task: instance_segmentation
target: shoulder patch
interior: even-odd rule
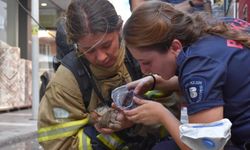
[[[54,107],[53,110],[54,117],[57,119],[64,119],[69,117],[69,112],[66,110],[62,108],[56,107]]]
[[[205,86],[206,84],[205,79],[197,77],[195,77],[190,79],[189,78],[188,82],[186,82],[184,86],[185,90],[185,92],[187,96],[189,103],[195,103],[199,102],[204,98],[205,90]]]

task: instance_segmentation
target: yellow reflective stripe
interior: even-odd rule
[[[160,98],[164,96],[164,93],[159,90],[150,90],[152,91],[148,91],[143,95],[146,96],[148,98]]]
[[[114,134],[109,135],[114,139],[115,142],[116,140],[117,146],[117,147],[123,143],[124,143],[124,141]]]
[[[79,144],[78,147],[79,150],[92,150],[91,140],[90,139],[83,131],[83,129],[81,129],[78,133]]]
[[[92,150],[91,139],[87,137],[86,141],[88,145],[88,150]],[[86,136],[86,135],[85,134],[85,136]]]
[[[169,134],[165,127],[164,126],[160,126],[160,138],[164,138],[165,137]]]
[[[81,129],[78,133],[77,137],[78,136],[79,143],[78,148],[79,150],[83,150],[83,140],[82,142],[83,129]]]
[[[124,143],[119,137],[114,134],[108,135],[103,134],[99,134],[98,136],[97,134],[97,138],[110,149],[112,150],[116,150],[122,143]]]
[[[41,142],[66,137],[74,135],[79,129],[88,123],[88,118],[85,118],[85,119],[78,121],[74,121],[60,124],[47,127],[43,128],[40,128],[38,131],[38,141]]]
[[[82,125],[86,125],[88,122],[88,118],[86,118],[82,120],[69,122],[55,125],[42,128],[41,127],[38,131],[38,133],[46,132],[50,132],[48,131],[54,130],[60,128],[64,128],[72,126]]]
[[[109,141],[104,138],[102,134],[98,134],[100,135],[97,135],[97,138],[111,150],[115,150],[114,144],[113,146]]]
[[[45,132],[39,133],[38,137],[52,136],[55,135],[68,132],[72,131],[76,131],[76,133],[79,129],[80,127],[81,129],[82,125],[76,125],[78,126],[73,126],[65,128],[59,128],[54,130],[48,131],[50,132]]]
[[[38,142],[42,142],[52,140],[61,138],[66,137],[68,137],[73,135],[77,132],[75,131],[70,131],[72,132],[61,133],[61,134],[49,136],[41,137],[38,138]]]

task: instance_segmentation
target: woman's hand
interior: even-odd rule
[[[133,122],[127,119],[123,111],[124,110],[122,110],[119,108],[113,103],[112,104],[112,108],[116,109],[117,111],[118,109],[118,113],[115,120],[120,123],[120,128],[117,128],[117,130],[120,130],[128,128],[133,126],[134,124]]]
[[[123,111],[121,110],[120,110],[118,115],[117,116],[116,121],[119,121],[121,126],[120,127],[118,130],[122,130],[133,126],[135,124],[133,122],[127,119]]]
[[[166,109],[163,105],[157,102],[152,101],[148,100],[139,99],[138,97],[134,97],[134,100],[139,106],[131,110],[124,110],[124,114],[126,115],[127,119],[136,123],[141,123],[145,125],[152,125],[162,123],[163,117],[165,115]]]
[[[133,89],[135,94],[138,95],[142,95],[148,91],[151,90],[152,86],[153,86],[154,78],[151,76],[147,76],[145,77],[140,79],[129,83],[128,82],[127,87],[130,91],[131,90]]]
[[[166,97],[174,92],[179,92],[181,91],[179,85],[178,81],[178,77],[177,76],[173,76],[173,77],[167,80],[162,78],[161,76],[154,74],[154,78],[151,76],[147,76],[138,80],[131,82],[127,84],[127,88],[130,90],[134,90],[135,95],[140,95],[140,96],[144,95],[147,91],[152,90],[153,85],[154,83],[155,82],[155,88],[153,89],[161,91]],[[154,80],[155,77],[155,81]]]

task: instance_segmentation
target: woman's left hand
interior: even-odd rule
[[[145,125],[152,125],[161,123],[162,121],[163,116],[165,115],[166,109],[163,105],[157,102],[152,101],[148,100],[144,100],[137,97],[134,97],[133,99],[139,106],[131,110],[124,110],[124,114],[126,115],[127,119],[136,123],[141,123]]]

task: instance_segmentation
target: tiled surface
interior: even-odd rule
[[[0,149],[5,146],[7,145],[11,145],[14,143],[18,143],[29,140],[30,139],[36,139],[37,135],[36,133],[37,129],[37,121],[32,119],[32,109],[23,109],[25,110],[20,110],[9,112],[4,113],[0,113]]]

